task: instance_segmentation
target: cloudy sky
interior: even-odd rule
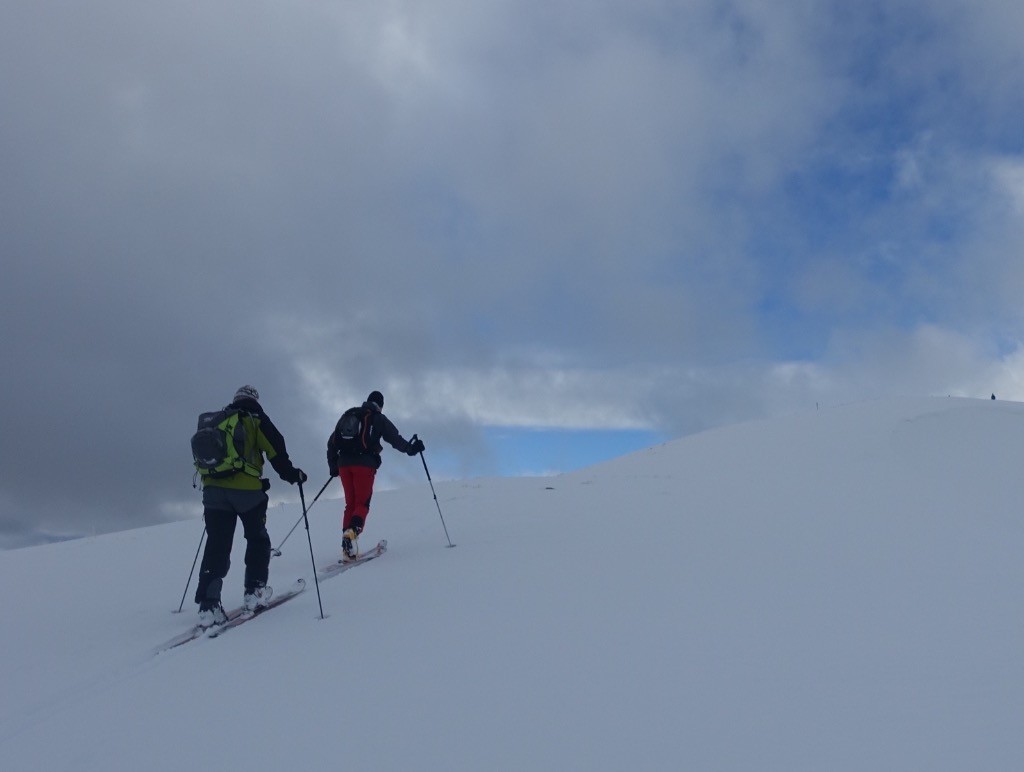
[[[408,0],[174,2],[10,0],[0,9],[1,425],[0,546],[148,524],[199,514],[187,441],[199,412],[225,405],[239,384],[253,383],[316,491],[326,478],[324,443],[340,411],[377,387],[401,432],[424,437],[434,477],[555,472],[696,430],[785,411],[897,393],[1024,398],[1024,52],[1024,6],[1016,0],[780,0]],[[423,480],[422,466],[391,451],[380,484]],[[296,490],[278,482],[271,497],[293,497]]]

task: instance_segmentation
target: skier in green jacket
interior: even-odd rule
[[[292,484],[305,482],[308,476],[289,459],[283,437],[259,403],[259,393],[254,387],[246,385],[238,389],[228,408],[241,411],[240,419],[246,434],[245,448],[238,450],[244,461],[244,468],[227,476],[203,477],[203,499],[207,541],[201,565],[195,600],[199,605],[200,625],[222,624],[227,618],[221,602],[221,589],[230,565],[230,554],[237,520],[241,520],[246,541],[243,605],[250,612],[269,601],[273,589],[267,586],[271,545],[266,526],[269,480],[262,478],[264,455],[282,480]]]

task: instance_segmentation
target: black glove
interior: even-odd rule
[[[414,436],[408,444],[407,454],[410,456],[415,456],[425,450],[425,446],[422,440]]]
[[[337,453],[328,448],[327,455],[327,460],[329,468],[329,474],[331,478],[338,476]]]
[[[282,475],[282,478],[287,482],[291,484],[300,483],[305,483],[308,479],[307,475],[300,469],[294,466],[286,475]]]
[[[329,474],[331,478],[335,477],[339,475],[339,469],[335,466],[331,465],[329,468]]]

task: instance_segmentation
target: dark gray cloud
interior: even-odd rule
[[[962,391],[1015,382],[1024,272],[1014,251],[1022,230],[1024,73],[1016,37],[1024,11],[999,2],[765,4],[740,0],[472,3],[90,3],[14,1],[0,10],[0,141],[3,280],[0,284],[2,419],[0,529],[60,535],[145,524],[197,511],[186,444],[197,413],[225,403],[239,384],[256,384],[298,463],[319,477],[324,439],[339,409],[382,387],[400,429],[425,435],[452,475],[500,472],[481,430],[488,425],[588,427],[614,416],[620,426],[683,432],[823,399],[856,397],[890,387]],[[383,481],[416,473],[392,462]]]

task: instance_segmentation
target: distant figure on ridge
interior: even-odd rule
[[[340,477],[344,489],[345,501],[342,528],[342,545],[343,559],[350,560],[358,556],[358,537],[365,525],[373,492],[376,471],[381,465],[382,439],[399,451],[413,457],[425,449],[424,443],[414,435],[411,440],[405,440],[394,425],[382,412],[384,397],[380,391],[372,391],[361,406],[350,408],[344,412],[328,440],[327,457],[330,475]]]
[[[198,474],[202,477],[204,513],[207,541],[202,560],[195,600],[199,605],[200,624],[207,627],[228,620],[220,600],[223,580],[228,573],[236,520],[242,520],[246,544],[243,606],[250,613],[269,601],[273,589],[267,586],[271,546],[266,524],[270,480],[262,478],[265,455],[281,479],[291,484],[306,482],[307,476],[289,460],[284,438],[259,403],[259,394],[254,387],[247,385],[238,389],[231,403],[221,411],[200,415],[198,434],[193,439],[193,453]]]

